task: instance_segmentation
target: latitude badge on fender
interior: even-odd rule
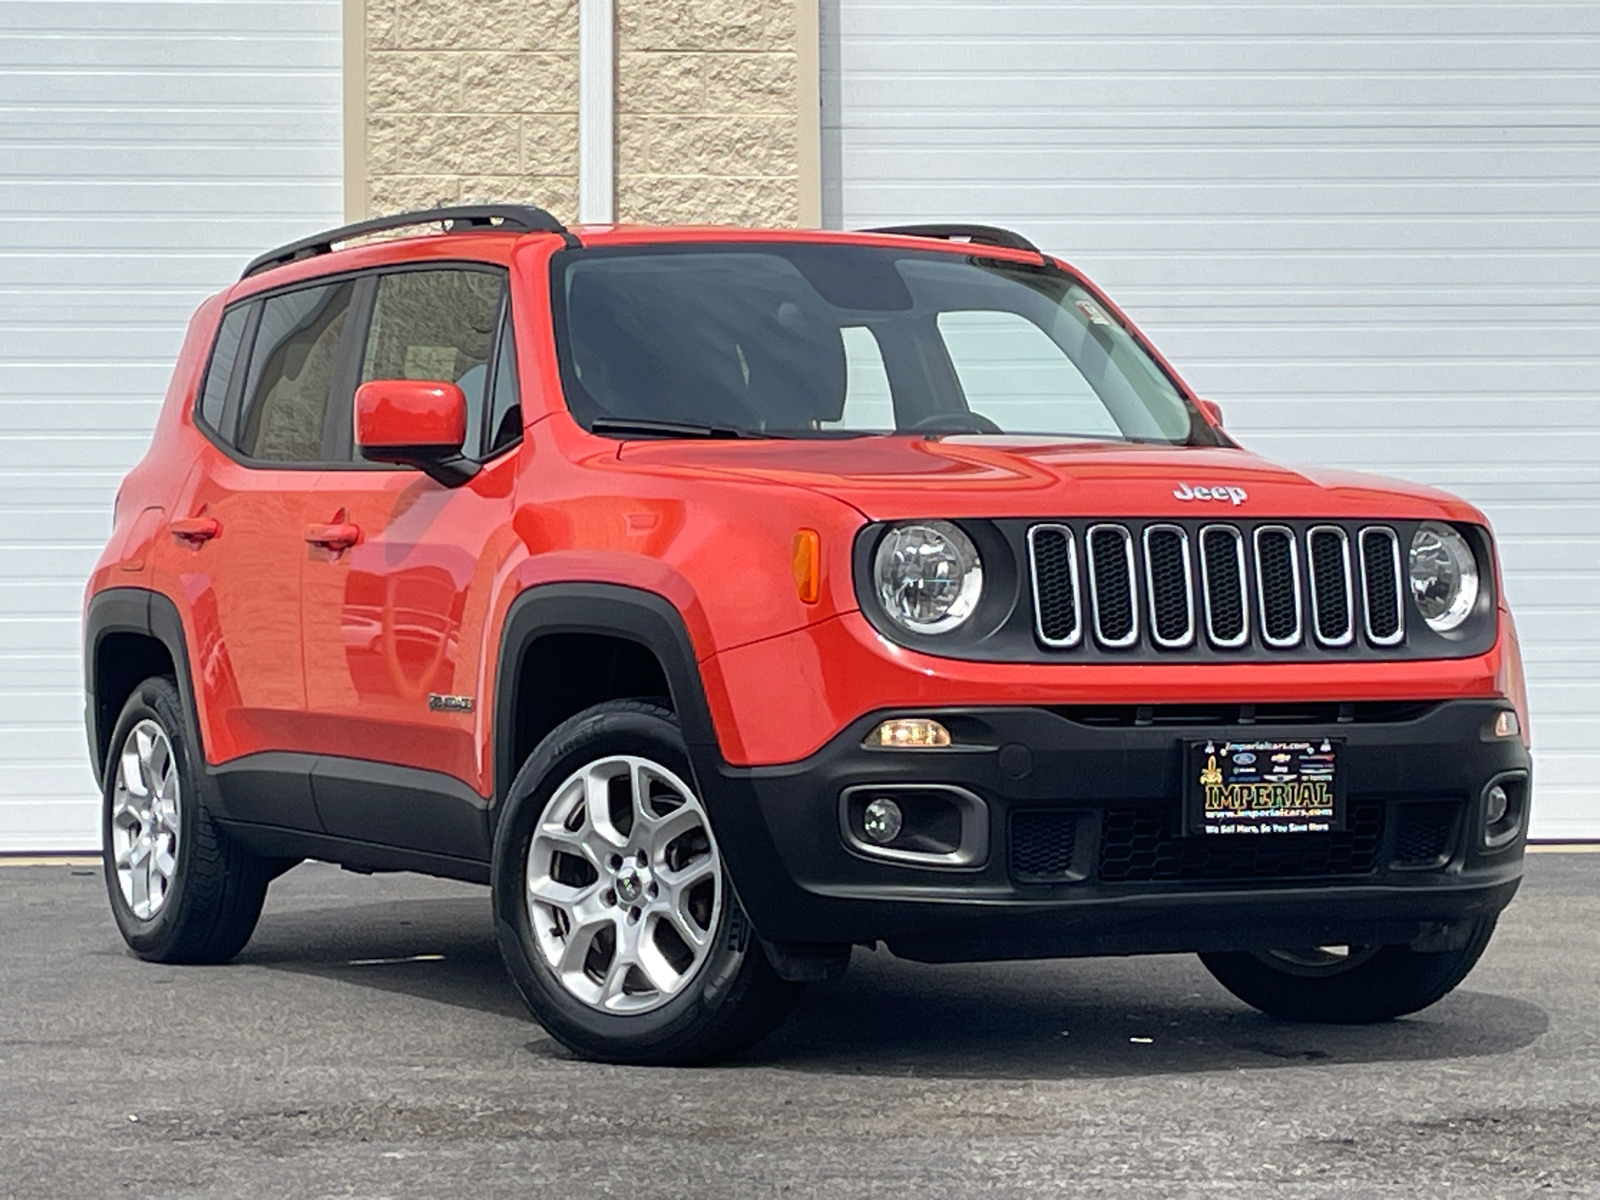
[[[1249,497],[1243,487],[1218,485],[1192,487],[1183,481],[1172,491],[1175,498],[1184,501],[1192,500],[1230,502],[1236,506],[1244,502]]]
[[[474,708],[474,700],[471,696],[430,693],[428,697],[428,706],[431,711],[464,712],[472,712]]]

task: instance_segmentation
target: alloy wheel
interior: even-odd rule
[[[692,788],[672,771],[649,759],[623,755],[595,760],[572,774],[554,791],[534,831],[526,864],[525,887],[531,926],[544,961],[569,994],[588,1007],[614,1015],[633,1015],[659,1008],[681,992],[709,958],[723,903],[722,863],[705,812]]]
[[[125,740],[118,758],[112,803],[111,838],[113,859],[122,897],[135,917],[149,921],[160,913],[171,892],[176,873],[181,821],[180,788],[172,746],[166,732],[152,719],[138,721]]]

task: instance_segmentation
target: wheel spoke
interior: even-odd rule
[[[599,763],[586,770],[584,780],[588,826],[597,840],[591,843],[602,858],[627,846],[628,839],[614,824],[610,810],[610,779],[616,775],[614,771],[602,774]]]
[[[651,939],[644,939],[639,948],[637,964],[649,982],[656,990],[664,995],[671,995],[683,981],[683,976],[672,967]]]
[[[704,826],[704,819],[697,810],[685,804],[663,816],[651,815],[648,819],[650,856],[653,862],[664,863],[667,848],[680,837]]]
[[[594,940],[613,920],[610,915],[606,915],[583,923],[573,922],[566,933],[560,957],[554,965],[557,972],[564,975],[582,972],[587,957]]]
[[[698,953],[708,945],[711,931],[701,928],[687,911],[686,897],[680,896],[676,903],[663,907],[659,913],[661,918],[667,920],[675,931],[693,951]]]
[[[120,782],[130,795],[141,798],[146,798],[149,794],[138,751],[131,743],[124,749],[119,768]]]
[[[155,871],[165,881],[170,884],[176,871],[176,857],[173,841],[169,836],[158,838],[155,844],[155,851],[152,857],[152,864]]]

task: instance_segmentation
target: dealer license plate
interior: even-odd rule
[[[1188,742],[1186,749],[1186,799],[1187,827],[1192,834],[1247,836],[1324,833],[1344,827],[1344,796],[1337,764],[1343,743],[1333,739],[1315,738],[1303,740],[1212,740]]]

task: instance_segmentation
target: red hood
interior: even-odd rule
[[[1243,450],[1074,442],[1039,443],[1036,439],[986,437],[930,439],[903,437],[736,442],[644,441],[625,443],[619,457],[632,467],[670,472],[713,473],[786,482],[845,501],[873,520],[915,517],[1012,517],[1047,516],[1305,518],[1432,518],[1483,523],[1484,517],[1468,503],[1432,488],[1360,473],[1282,468]]]

